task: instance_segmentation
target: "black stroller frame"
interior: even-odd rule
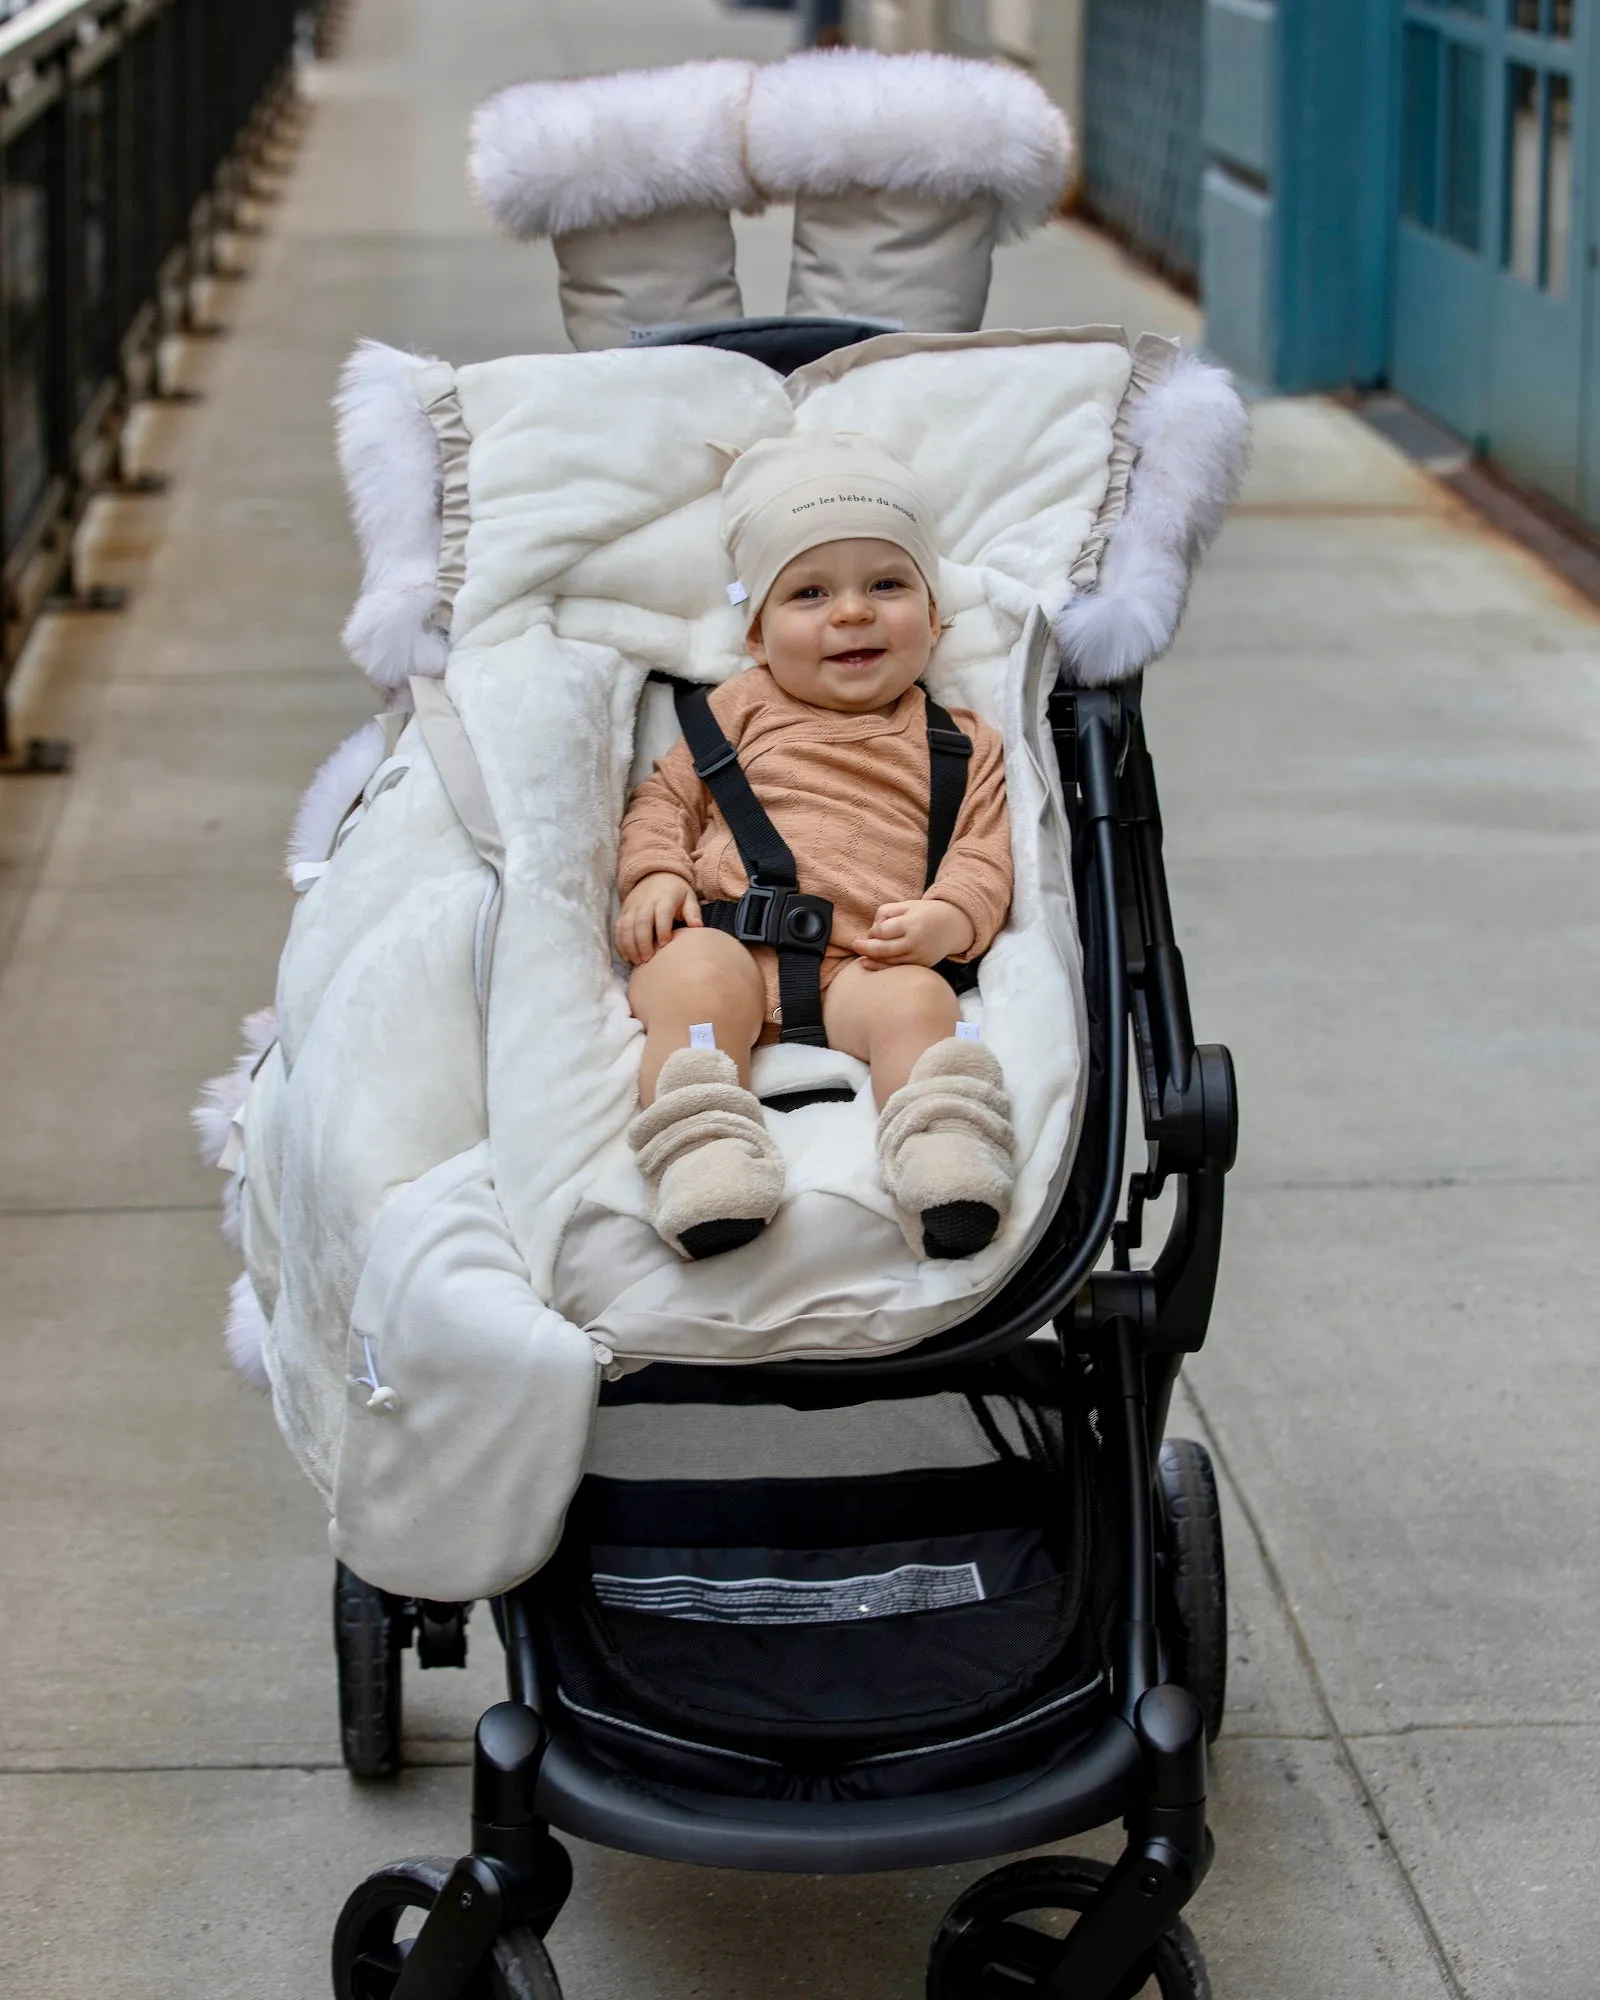
[[[1073,1174],[1053,1228],[997,1297],[962,1325],[899,1355],[718,1370],[659,1364],[615,1386],[612,1401],[765,1403],[812,1411],[1006,1381],[1048,1387],[1070,1373],[1094,1385],[1120,1566],[1105,1647],[1110,1694],[1092,1728],[1079,1724],[1022,1775],[897,1798],[749,1798],[641,1780],[594,1753],[574,1712],[560,1701],[543,1603],[556,1584],[543,1572],[493,1606],[507,1656],[508,1698],[483,1714],[474,1744],[470,1851],[454,1864],[402,1863],[368,1878],[346,1903],[333,1943],[338,2000],[554,2000],[560,1990],[540,1944],[571,1890],[572,1865],[551,1829],[640,1855],[730,1869],[833,1874],[909,1868],[1017,1854],[1121,1818],[1127,1845],[1113,1867],[1056,1858],[1012,1863],[968,1889],[943,1922],[929,1963],[928,2000],[990,2000],[1032,1992],[1062,2000],[1120,2000],[1154,1980],[1166,2000],[1204,2000],[1205,1965],[1180,1918],[1213,1859],[1206,1817],[1207,1745],[1222,1718],[1225,1600],[1214,1486],[1202,1446],[1162,1441],[1177,1371],[1206,1336],[1220,1258],[1225,1177],[1234,1160],[1238,1111],[1227,1049],[1195,1043],[1163,866],[1161,820],[1136,683],[1090,691],[1061,683],[1050,698],[1050,722],[1072,834],[1089,1014],[1089,1101]],[[353,1677],[349,1636],[365,1611],[389,1619],[381,1638],[398,1702],[398,1646],[416,1632],[423,1664],[460,1664],[466,1607],[401,1604],[341,1572],[338,1616],[347,1761],[373,1775],[385,1766],[349,1754],[354,1711],[374,1693]],[[1176,1197],[1167,1237],[1148,1268],[1133,1268],[1144,1207],[1170,1185]],[[1137,1087],[1147,1152],[1144,1171],[1123,1175],[1129,1084]],[[759,334],[707,329],[705,336],[772,360],[763,345],[801,332],[769,321]],[[1020,1914],[1053,1907],[1079,1913],[1063,1939],[1016,1921]],[[414,1940],[395,1941],[403,1906],[427,1910]]]

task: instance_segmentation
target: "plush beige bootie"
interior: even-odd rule
[[[894,1201],[908,1245],[917,1257],[950,1258],[968,1256],[988,1246],[1009,1210],[1015,1179],[1009,1100],[999,1062],[981,1043],[954,1037],[935,1043],[918,1060],[907,1083],[882,1106],[878,1131],[878,1153],[886,1187]]]
[[[795,219],[787,310],[790,314],[882,317],[922,332],[976,330],[984,317],[994,246],[1024,234],[1054,213],[1066,190],[1072,150],[1067,122],[1034,79],[1004,64],[924,52],[893,55],[855,48],[806,52],[758,69],[748,101],[745,155],[753,180],[764,196],[795,202]]]
[[[552,238],[558,262],[562,316],[572,343],[580,352],[627,344],[633,329],[741,316],[730,210],[753,211],[763,203],[744,163],[744,112],[755,70],[750,62],[723,59],[592,77],[514,85],[485,100],[474,116],[470,169],[477,195],[496,223],[518,239]]]
[[[740,1085],[734,1058],[711,1047],[675,1050],[660,1070],[655,1101],[636,1115],[627,1131],[650,1197],[650,1220],[662,1238],[686,1258],[699,1260],[753,1241],[776,1212],[784,1190],[783,1158],[765,1126],[759,1100]]]

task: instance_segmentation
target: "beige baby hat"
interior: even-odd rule
[[[745,126],[749,169],[763,196],[796,203],[787,311],[792,314],[888,318],[914,331],[972,331],[980,327],[987,299],[993,248],[1043,223],[1059,206],[1068,182],[1072,143],[1066,119],[1032,77],[999,63],[928,53],[890,55],[855,48],[806,52],[757,71]]]
[[[940,578],[936,513],[913,470],[881,443],[860,433],[814,433],[802,431],[758,441],[734,461],[722,489],[722,530],[751,618],[757,617],[776,578],[793,559],[825,543],[846,538],[887,541],[908,553],[936,597]]]
[[[574,348],[588,350],[626,344],[631,328],[739,317],[742,313],[730,212],[762,206],[744,163],[744,114],[754,71],[747,61],[717,60],[571,80],[513,85],[482,102],[473,119],[470,170],[476,193],[496,223],[519,240],[550,236],[558,259],[563,320]]]

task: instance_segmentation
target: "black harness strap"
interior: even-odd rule
[[[946,710],[925,692],[930,764],[930,796],[925,891],[933,885],[956,829],[966,792],[973,745]],[[977,985],[977,961],[957,962],[947,959],[934,967],[959,995]]]
[[[678,681],[673,686],[678,719],[698,777],[706,784],[726,820],[752,882],[766,887],[796,889],[798,881],[794,857],[754,793],[733,747],[715,720],[705,686]]]
[[[820,967],[832,930],[833,906],[828,900],[799,890],[795,859],[751,787],[734,748],[714,718],[707,688],[662,674],[651,675],[672,685],[679,723],[695,769],[728,824],[752,885],[739,900],[702,901],[702,921],[748,945],[771,945],[777,953],[782,1040],[827,1047],[822,1018]],[[930,798],[925,888],[931,886],[952,840],[965,795],[972,745],[945,709],[926,696],[930,767]],[[977,983],[977,966],[945,961],[935,968],[959,994]]]

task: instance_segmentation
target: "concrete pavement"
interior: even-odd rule
[[[1587,1324],[1595,1286],[1600,639],[1592,610],[1469,517],[1344,412],[1316,403],[1264,405],[1251,491],[1200,580],[1180,647],[1149,679],[1148,711],[1199,1032],[1236,1050],[1245,1118],[1215,1330],[1175,1424],[1208,1435],[1224,1467],[1235,1641],[1230,1719],[1215,1765],[1218,1866],[1193,1910],[1221,2000],[1588,2000],[1600,1942],[1589,1885],[1600,1761],[1600,1592],[1586,1462],[1598,1397]],[[467,1738],[498,1683],[482,1613],[468,1672],[410,1677],[408,1775],[390,1792],[354,1789],[338,1766],[322,1516],[256,1401],[231,1381],[216,1332],[231,1266],[184,1123],[196,1082],[230,1059],[233,1022],[268,996],[290,901],[277,861],[295,798],[318,759],[371,705],[335,638],[356,584],[326,406],[341,356],[363,333],[465,359],[561,343],[549,255],[495,242],[473,210],[461,174],[463,121],[482,91],[515,77],[784,46],[784,17],[665,0],[357,0],[343,51],[308,81],[315,113],[247,285],[228,289],[231,335],[187,357],[208,398],[153,425],[146,454],[176,475],[167,496],[101,506],[94,561],[137,586],[123,619],[55,619],[33,649],[27,726],[74,736],[81,763],[68,782],[0,783],[0,1028],[8,1111],[0,1138],[0,1485],[8,1611],[0,1641],[0,1988],[39,2000],[313,2000],[338,1903],[368,1866],[463,1839]],[[932,1923],[970,1870],[825,1883],[728,1877],[580,1850],[577,1894],[551,1940],[570,2000],[788,1993],[811,2000],[913,2000]],[[994,322],[1116,321],[1190,333],[1194,312],[1086,232],[1063,226],[999,258]],[[782,217],[740,226],[750,310],[782,303]]]

